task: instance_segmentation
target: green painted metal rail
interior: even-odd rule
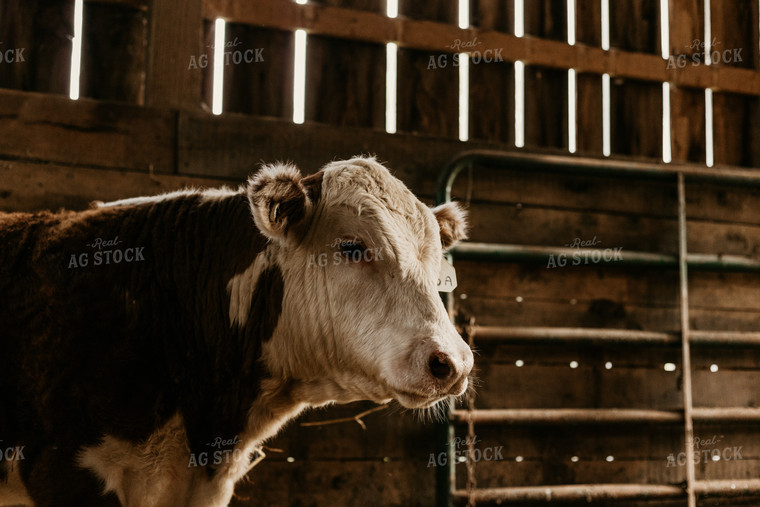
[[[468,151],[459,155],[442,170],[437,181],[435,201],[439,204],[450,201],[453,184],[462,171],[480,166],[572,174],[582,174],[670,180],[677,184],[679,233],[678,252],[664,253],[626,251],[609,264],[628,266],[640,266],[679,270],[681,330],[677,332],[653,332],[610,329],[524,328],[471,326],[470,332],[489,340],[522,340],[680,344],[682,348],[682,368],[691,373],[689,345],[760,345],[760,334],[718,331],[691,331],[688,326],[688,270],[741,271],[760,272],[760,259],[733,255],[688,253],[686,247],[685,181],[709,181],[760,186],[760,172],[729,166],[711,168],[688,164],[651,163],[554,155],[484,151]],[[756,409],[737,407],[721,409],[692,407],[690,386],[684,385],[684,410],[674,412],[660,411],[632,411],[624,409],[586,410],[571,413],[562,409],[543,411],[528,410],[454,411],[449,414],[449,421],[440,425],[438,452],[449,451],[448,465],[437,469],[436,504],[441,507],[453,505],[455,499],[540,502],[570,500],[686,498],[689,506],[695,505],[697,496],[708,494],[760,494],[760,480],[712,481],[696,481],[693,460],[689,459],[686,486],[625,484],[549,486],[477,489],[470,491],[456,489],[455,463],[453,457],[454,421],[504,423],[550,421],[562,424],[569,418],[579,423],[609,422],[632,423],[647,421],[656,424],[677,422],[683,424],[686,440],[691,435],[693,419],[716,421],[758,421],[760,414]],[[604,255],[601,249],[482,243],[463,243],[447,253],[449,258],[498,262],[546,263],[553,256],[565,255],[569,260],[574,255]],[[453,319],[453,297],[443,295],[446,307]]]

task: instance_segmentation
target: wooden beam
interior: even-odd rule
[[[175,172],[176,162],[175,148],[177,112],[125,104],[106,103],[88,99],[73,101],[66,96],[8,90],[0,90],[0,150],[0,158],[22,159],[88,167],[110,167],[159,172]]]
[[[228,180],[171,175],[112,169],[99,169],[15,161],[0,161],[0,211],[33,211],[45,209],[56,210],[62,208],[77,210],[86,209],[93,200],[110,201],[144,195],[153,195],[189,187],[214,187],[237,182]]]
[[[755,96],[760,95],[760,72],[741,68],[721,68],[703,65],[668,68],[668,62],[658,55],[612,49],[608,51],[579,43],[572,47],[565,42],[523,37],[489,30],[461,29],[454,25],[424,20],[414,20],[401,17],[393,19],[378,13],[310,4],[299,5],[289,0],[253,0],[244,3],[227,0],[203,0],[203,16],[210,19],[221,17],[236,22],[285,30],[301,28],[315,34],[378,43],[396,42],[401,47],[450,54],[459,50],[451,47],[452,41],[459,39],[464,41],[476,38],[482,43],[479,48],[502,48],[503,60],[511,62],[521,60],[527,64],[563,69],[575,68],[578,73],[602,74],[607,73],[614,77],[653,82],[671,82],[679,86],[702,88]]]
[[[201,12],[201,0],[187,0],[180,2],[169,0],[153,0],[150,14],[148,72],[146,78],[146,104],[156,106],[188,110],[201,110],[201,73],[199,68],[191,68],[190,64],[191,58],[197,58],[203,53],[203,28]]]

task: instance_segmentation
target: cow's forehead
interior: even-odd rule
[[[416,245],[416,256],[421,259],[430,257],[438,247],[438,226],[432,212],[398,179],[391,174],[389,170],[372,158],[355,158],[349,160],[331,163],[324,167],[323,197],[327,206],[346,206],[359,210],[364,214],[369,211],[379,219],[392,222],[395,239]]]
[[[392,175],[388,169],[371,158],[356,158],[350,160],[332,163],[325,166],[325,175],[324,180],[328,196],[341,200],[371,196],[381,201],[391,210],[412,216],[418,212],[416,198],[403,183]]]

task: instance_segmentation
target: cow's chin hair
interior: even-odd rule
[[[474,375],[468,376],[468,388],[461,394],[456,396],[452,395],[447,395],[440,397],[425,400],[423,397],[415,397],[411,398],[407,395],[397,394],[396,399],[398,408],[413,411],[415,415],[420,421],[425,423],[434,422],[447,422],[450,414],[458,404],[460,405],[470,396],[474,397],[476,387],[479,383],[478,378]]]

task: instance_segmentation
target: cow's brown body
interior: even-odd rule
[[[98,496],[102,488],[88,471],[76,467],[76,454],[83,446],[96,445],[105,433],[131,441],[143,441],[177,412],[184,416],[191,451],[208,451],[207,442],[241,433],[263,373],[258,362],[261,342],[270,337],[278,315],[282,290],[267,290],[282,283],[275,271],[267,275],[272,281],[251,301],[261,319],[250,319],[244,328],[231,327],[227,318],[226,281],[248,267],[267,242],[251,224],[250,210],[243,194],[201,203],[201,195],[191,195],[142,206],[102,208],[78,213],[0,214],[0,385],[0,438],[2,445],[23,446],[23,459],[14,462],[37,505],[90,505],[114,503]],[[99,249],[91,246],[99,238],[120,244]],[[113,251],[122,249],[122,261],[116,264]],[[123,258],[128,248],[132,248],[131,263]]]

